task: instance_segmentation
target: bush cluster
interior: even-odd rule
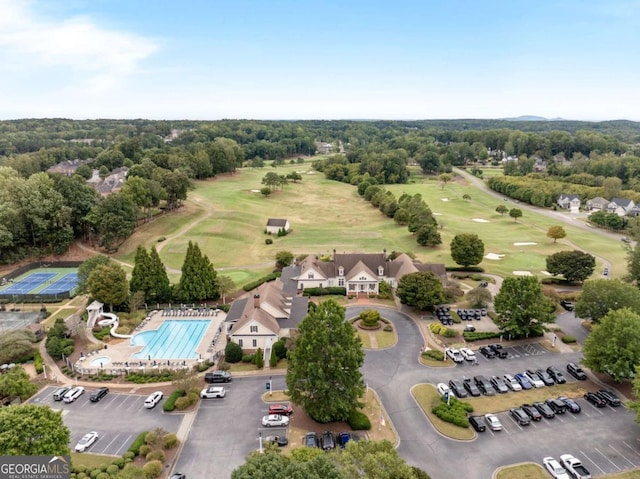
[[[131,444],[127,451],[131,452],[135,456],[139,455],[140,453],[141,448],[146,444],[145,441],[148,431],[143,431],[145,432],[140,433],[136,438]]]
[[[444,352],[439,350],[435,350],[431,349],[432,350],[423,351],[422,356],[426,358],[438,361],[444,361]]]
[[[464,428],[469,428],[469,423],[467,414],[473,412],[473,408],[471,404],[461,401],[450,395],[448,405],[443,396],[437,405],[432,408],[432,413],[442,420]]]
[[[346,288],[342,287],[327,287],[325,288],[305,288],[303,292],[303,296],[314,296],[333,295],[337,295],[346,296]]]
[[[163,410],[166,412],[170,412],[176,409],[175,403],[177,399],[186,395],[185,391],[181,389],[177,389],[179,390],[174,391],[165,402],[163,406]]]
[[[388,332],[389,332],[393,331],[393,327],[389,324],[387,324],[383,329],[383,331]]]
[[[173,380],[176,372],[169,370],[161,370],[159,371],[151,371],[145,374],[133,372],[128,373],[125,377],[125,380],[136,384],[140,384],[162,382],[169,382]]]
[[[444,325],[437,323],[433,323],[430,325],[430,329],[434,334],[438,334],[441,335],[445,337],[452,338],[457,336],[457,331],[453,329],[445,327]]]
[[[225,362],[230,363],[237,363],[243,360],[243,352],[241,347],[237,343],[230,341],[225,348]]]
[[[69,338],[69,333],[63,319],[58,317],[55,322],[54,326],[47,331],[47,338],[45,344],[46,349],[49,355],[56,360],[61,359],[63,354],[68,357],[74,352],[74,340]]]
[[[272,281],[280,277],[281,273],[279,272],[275,272],[258,279],[252,282],[248,283],[243,286],[243,290],[250,291],[256,288],[266,282]]]
[[[574,343],[576,343],[577,340],[576,337],[575,337],[571,335],[564,335],[561,339],[563,343],[569,344]]]
[[[350,414],[347,421],[352,430],[367,430],[371,429],[371,423],[367,415],[357,410],[353,410]]]
[[[381,319],[381,316],[379,312],[375,310],[367,310],[360,313],[359,317],[361,321],[363,326],[369,328],[377,327]]]
[[[490,339],[499,337],[503,333],[497,332],[490,332],[486,331],[482,332],[478,331],[474,332],[468,331],[463,332],[463,336],[466,341],[474,341],[486,339]]]

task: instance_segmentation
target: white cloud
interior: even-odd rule
[[[0,0],[0,52],[13,70],[20,69],[45,75],[56,68],[71,68],[67,79],[78,83],[66,87],[77,87],[94,92],[111,88],[135,72],[142,61],[158,50],[158,46],[153,40],[133,34],[102,27],[88,17],[76,16],[61,20],[44,17],[38,14],[36,3],[19,0]]]

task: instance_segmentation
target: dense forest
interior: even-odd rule
[[[505,176],[550,181],[536,196],[517,186],[498,186],[502,191],[519,189],[523,200],[546,206],[552,204],[560,193],[575,192],[583,196],[610,191],[640,193],[640,123],[624,121],[601,122],[476,120],[398,121],[255,121],[249,120],[189,121],[28,119],[0,122],[0,262],[12,262],[28,256],[64,252],[76,238],[97,239],[105,251],[114,251],[134,230],[138,223],[164,211],[178,208],[187,197],[191,181],[233,172],[240,167],[257,167],[315,155],[321,145],[329,144],[336,153],[313,164],[329,178],[354,184],[364,182],[369,185],[407,182],[409,164],[419,164],[425,174],[449,173],[453,166],[469,167],[476,173],[486,164],[505,165]],[[101,195],[87,182],[97,171],[102,179],[115,170],[126,168],[126,181],[116,192]],[[46,172],[61,162],[76,160],[82,163],[71,176]],[[611,178],[617,178],[619,182],[612,186]],[[542,162],[545,170],[535,169]]]

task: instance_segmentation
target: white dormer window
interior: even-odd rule
[[[384,272],[384,268],[381,266],[379,266],[378,269],[378,274],[379,276],[383,276]]]
[[[338,275],[340,276],[344,276],[344,267],[342,266],[341,265],[338,269]]]
[[[313,272],[309,272],[308,275],[308,279],[314,279],[314,274]]]
[[[250,332],[253,333],[257,333],[258,331],[258,327],[257,325],[254,325],[250,326]]]

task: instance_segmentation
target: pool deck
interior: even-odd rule
[[[164,315],[162,311],[156,311],[141,323],[132,335],[147,331],[159,329],[165,320],[179,321],[206,320],[211,322],[196,349],[201,359],[183,359],[147,360],[136,358],[134,354],[143,350],[145,346],[130,346],[130,339],[117,339],[112,337],[109,342],[105,344],[106,349],[100,349],[86,355],[75,363],[74,369],[83,374],[95,374],[101,369],[99,365],[92,365],[91,361],[103,357],[108,357],[111,361],[103,363],[102,370],[108,374],[123,374],[128,370],[141,370],[189,368],[206,359],[212,359],[223,353],[226,346],[226,331],[224,323],[227,314],[220,310],[210,310],[209,315]],[[214,345],[212,343],[215,337],[219,336]]]

